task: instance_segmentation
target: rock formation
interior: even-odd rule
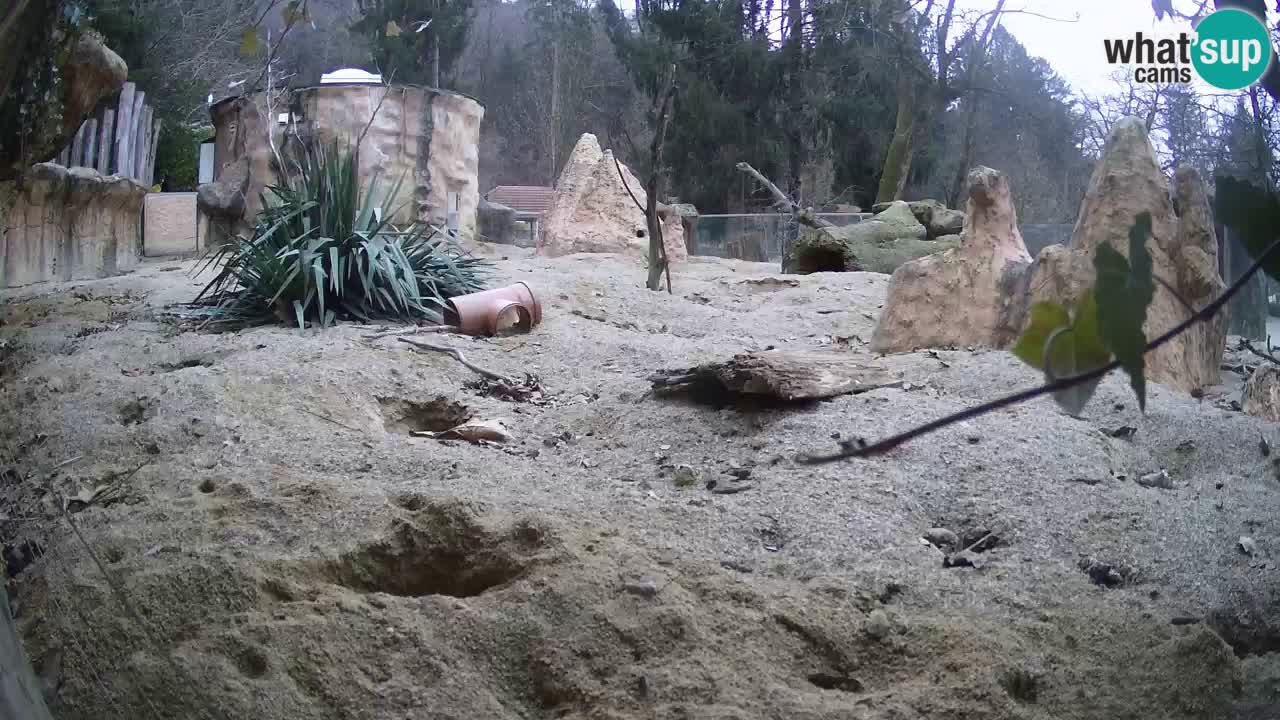
[[[510,207],[481,198],[477,210],[477,220],[478,232],[484,241],[497,244],[515,244],[516,211]]]
[[[959,234],[962,230],[965,217],[964,212],[949,209],[941,202],[931,199],[903,203],[899,201],[880,203],[875,204],[872,209],[878,219],[886,210],[904,203],[911,213],[927,232],[926,237],[930,239]]]
[[[898,237],[875,221],[870,220],[845,226],[816,228],[804,227],[794,246],[784,254],[782,268],[784,273],[804,274],[827,271],[862,271],[890,274],[906,262],[959,246],[958,239],[932,241],[911,237]]]
[[[1042,251],[1030,278],[1030,303],[1047,300],[1070,305],[1094,284],[1093,258],[1099,245],[1109,243],[1122,254],[1128,256],[1128,232],[1138,212],[1151,212],[1153,233],[1147,242],[1155,275],[1165,282],[1157,284],[1144,329],[1149,340],[1167,331],[1189,317],[1178,296],[1198,310],[1211,301],[1226,288],[1219,275],[1212,216],[1203,181],[1193,169],[1180,169],[1174,178],[1181,216],[1176,215],[1143,120],[1129,117],[1115,124],[1084,198],[1069,246],[1049,246]],[[1220,382],[1220,363],[1225,347],[1225,317],[1221,315],[1213,322],[1196,325],[1146,356],[1147,379],[1189,392]],[[1177,297],[1164,283],[1176,289]]]
[[[3,244],[0,248],[0,287],[15,287],[45,281],[105,278],[136,266],[141,254],[141,208],[147,189],[133,180],[116,176],[101,177],[95,170],[80,168],[67,169],[52,162],[32,166],[23,180],[21,190],[16,182],[0,183],[0,207],[8,208],[2,219]]]
[[[783,255],[782,272],[802,274],[824,271],[864,271],[890,273],[907,261],[954,247],[954,243],[938,244],[926,241],[927,229],[918,221],[904,201],[886,204],[880,213],[870,219],[844,226],[802,227],[800,237]]]
[[[0,97],[6,98],[0,105],[0,181],[18,179],[33,164],[52,159],[67,143],[99,101],[118,91],[126,80],[127,66],[119,56],[104,45],[96,34],[83,32],[59,3],[10,3],[5,22],[0,24],[0,47],[7,48],[0,56]]]
[[[875,352],[903,352],[925,347],[981,345],[1002,348],[1017,337],[1024,315],[1019,311],[1022,285],[1031,260],[1021,239],[1007,178],[995,170],[979,166],[968,175],[969,195],[960,246],[907,262],[893,273],[883,308],[870,345]]]
[[[200,185],[197,190],[197,207],[199,212],[208,218],[210,235],[206,240],[206,246],[211,247],[227,242],[237,233],[248,229],[244,218],[250,175],[250,160],[248,156],[243,156],[225,166],[217,181]]]
[[[553,204],[541,223],[536,252],[542,255],[557,256],[575,253],[622,253],[642,257],[647,254],[649,244],[644,214],[636,205],[645,206],[647,198],[643,185],[626,166],[615,162],[612,151],[603,151],[594,135],[587,133],[579,139],[557,182]],[[661,207],[664,246],[669,260],[674,263],[684,261],[687,253],[680,214]],[[619,176],[619,166],[625,181]]]

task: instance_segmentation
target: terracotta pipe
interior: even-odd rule
[[[526,283],[521,282],[510,286],[457,296],[446,302],[445,322],[459,327],[464,333],[492,335],[502,331],[528,332],[542,320],[541,306]]]

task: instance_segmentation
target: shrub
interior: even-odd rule
[[[194,303],[211,307],[211,315],[206,325],[225,328],[267,323],[274,319],[304,327],[308,321],[327,326],[339,318],[363,320],[390,319],[441,323],[443,307],[447,298],[483,289],[489,263],[466,255],[444,231],[418,222],[400,230],[388,221],[396,213],[387,206],[398,196],[402,181],[398,181],[382,194],[376,173],[362,193],[358,183],[355,153],[335,143],[297,153],[289,169],[276,168],[282,184],[267,187],[251,238],[240,236],[208,254],[204,268],[223,263],[217,275],[199,294]]]

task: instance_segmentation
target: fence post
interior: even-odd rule
[[[162,130],[162,123],[160,119],[155,118],[152,123],[151,137],[148,155],[148,160],[145,173],[147,186],[152,186],[156,184],[155,179],[155,173],[156,155],[160,133]]]
[[[96,150],[97,146],[98,122],[96,118],[92,117],[85,121],[85,146],[83,163],[84,167],[95,169],[97,157]]]
[[[137,170],[138,157],[143,151],[142,145],[144,140],[142,134],[145,106],[145,92],[138,90],[135,94],[130,125],[131,134],[129,163],[126,167],[128,176],[136,180],[139,174]]]
[[[129,131],[131,127],[131,116],[136,86],[130,82],[126,82],[121,90],[116,121],[115,146],[115,160],[113,167],[116,174],[124,176],[129,174],[129,146],[133,136]]]
[[[68,167],[76,167],[81,165],[83,161],[84,136],[86,131],[85,123],[82,122],[75,134],[72,140]]]
[[[108,107],[103,110],[100,130],[97,166],[99,173],[105,176],[110,174],[112,169],[113,143],[114,138],[113,134],[115,115],[115,111]]]

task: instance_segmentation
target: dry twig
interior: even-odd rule
[[[466,359],[462,352],[454,348],[424,342],[405,337],[398,337],[399,341],[406,343],[417,349],[440,352],[450,355],[470,370],[484,377],[510,384],[515,384],[512,380],[503,375],[486,369],[470,362]]]

